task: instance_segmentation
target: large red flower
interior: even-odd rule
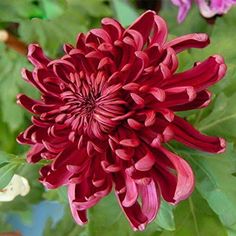
[[[113,187],[119,203],[134,230],[143,230],[147,224],[153,220],[158,212],[160,201],[160,196],[169,203],[175,204],[187,198],[193,190],[194,184],[194,177],[191,169],[187,162],[175,154],[166,149],[163,144],[173,139],[193,148],[213,153],[223,152],[225,148],[225,141],[221,138],[205,136],[196,130],[182,118],[176,116],[174,112],[206,107],[210,100],[210,93],[206,89],[224,76],[226,69],[223,59],[217,55],[212,56],[202,62],[195,63],[194,67],[184,72],[175,73],[178,66],[177,53],[189,48],[203,48],[210,42],[206,34],[191,34],[166,42],[167,28],[164,20],[151,11],[147,11],[125,30],[115,19],[106,18],[102,20],[102,29],[93,29],[85,35],[79,34],[75,48],[67,43],[64,47],[65,54],[61,59],[51,60],[46,57],[38,45],[30,45],[28,57],[30,61],[35,67],[33,71],[23,70],[23,78],[41,92],[41,100],[35,100],[23,95],[18,95],[18,103],[33,113],[31,126],[18,136],[18,142],[22,144],[28,144],[32,147],[27,156],[28,162],[34,163],[43,159],[50,160],[49,164],[41,168],[41,182],[48,188],[56,188],[63,185],[68,185],[68,196],[73,216],[78,224],[87,223],[86,210],[96,204],[100,199],[109,194]]]

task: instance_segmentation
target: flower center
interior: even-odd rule
[[[116,120],[116,117],[122,116],[125,112],[124,105],[125,102],[120,99],[119,92],[119,86],[115,85],[108,85],[106,78],[99,73],[96,77],[92,75],[91,77],[87,78],[82,77],[82,78],[77,77],[64,91],[61,95],[67,109],[67,113],[71,116],[69,119],[68,123],[71,122],[72,129],[80,134],[80,135],[85,133],[90,136],[101,138],[106,133],[108,133],[117,126],[121,122]]]
[[[78,110],[80,111],[80,115],[91,115],[96,107],[96,98],[91,92],[90,95],[86,97],[83,97],[79,96],[78,103]]]

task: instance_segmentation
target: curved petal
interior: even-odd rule
[[[158,45],[162,46],[166,41],[168,33],[168,31],[166,23],[160,16],[156,15],[154,17],[154,24],[153,28],[154,28],[153,32],[153,36],[151,38],[150,45],[157,43],[158,43]]]
[[[110,36],[112,40],[113,41],[118,40],[120,38],[124,31],[124,29],[119,22],[111,18],[103,18],[101,22],[102,24],[103,29],[107,31],[107,32]]]
[[[18,96],[17,94],[17,104],[21,105],[22,106],[26,109],[32,113],[36,114],[35,113],[35,112],[32,108],[34,105],[42,103],[29,97],[23,94],[19,94]]]
[[[183,22],[189,11],[191,7],[191,2],[193,1],[189,0],[171,0],[173,4],[179,7],[178,17],[178,21],[179,23]]]
[[[50,61],[44,54],[42,49],[41,48],[38,44],[30,44],[28,47],[28,59],[34,66],[39,68],[46,67]]]
[[[225,145],[225,140],[221,138],[208,136],[202,134],[194,128],[187,122],[183,119],[179,117],[175,116],[174,120],[171,124],[171,128],[173,129],[174,133],[174,138],[178,141],[190,147],[202,150],[207,152],[214,153],[221,153],[225,151],[226,143]]]
[[[176,204],[181,201],[189,197],[194,189],[194,176],[191,168],[185,160],[164,148],[161,146],[157,152],[157,171],[155,175],[156,177],[156,183],[159,184],[163,198],[167,201]]]
[[[139,32],[140,32],[143,37],[144,44],[146,42],[149,36],[153,26],[154,21],[154,17],[156,13],[153,11],[147,11],[139,17],[133,24],[129,26],[125,32],[129,32],[130,29],[135,30]]]
[[[147,185],[139,185],[139,191],[141,196],[142,202],[142,212],[145,214],[148,219],[148,223],[152,222],[155,218],[159,209],[160,205],[160,199],[159,192],[153,180]]]
[[[68,196],[70,207],[73,217],[77,224],[82,225],[86,224],[87,222],[86,210],[79,210],[74,206],[73,201],[75,200],[76,196],[76,184],[69,184],[68,189]]]
[[[165,48],[166,48],[170,47],[174,49],[176,53],[178,53],[190,48],[203,48],[207,46],[210,42],[208,35],[203,33],[193,33],[195,34],[190,34],[178,37],[179,38],[174,39],[169,42],[165,44]]]
[[[125,196],[123,202],[122,200],[122,205],[125,207],[129,207],[133,205],[137,201],[138,195],[137,187],[136,184],[129,175],[126,174],[125,176],[126,190]]]
[[[169,108],[172,110],[175,111],[184,111],[189,110],[202,108],[208,106],[211,100],[211,93],[209,91],[205,90],[198,92],[195,99],[187,103],[182,105],[177,105]]]
[[[40,171],[41,176],[40,178],[40,182],[42,182],[45,187],[49,189],[54,189],[64,185],[67,185],[69,182],[69,180],[72,175],[72,173],[67,170],[66,166],[61,167],[56,170],[52,170],[51,166],[49,165],[42,167]]]
[[[226,66],[224,60],[221,56],[216,55],[210,57],[204,61],[198,64],[189,70],[175,74],[170,79],[163,81],[162,86],[165,88],[171,88],[181,86],[193,86],[196,91],[200,91],[205,89],[214,84],[223,78],[226,72]]]

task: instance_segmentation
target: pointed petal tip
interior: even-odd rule
[[[218,55],[213,55],[212,57],[215,59],[218,64],[225,64],[224,59],[222,56]]]
[[[22,96],[23,96],[25,95],[21,93],[16,96],[16,101],[18,105],[20,102],[21,101],[19,101]]]
[[[201,107],[200,105],[199,108],[203,108],[208,106],[210,104],[212,96],[212,93],[209,91],[205,90],[207,97],[206,101],[202,104],[201,103]]]
[[[30,56],[34,53],[37,48],[41,49],[41,48],[39,44],[29,44],[28,47],[28,56]]]
[[[23,135],[24,132],[20,132],[18,136],[16,138],[17,143],[21,144],[25,144],[24,140]]]
[[[227,144],[226,146],[226,140],[222,138],[219,138],[219,141],[221,149],[217,152],[218,154],[223,153],[225,152]]]
[[[189,101],[192,101],[196,98],[197,94],[194,88],[195,87],[190,87],[192,86],[186,88],[186,90],[187,94],[189,98]]]
[[[193,39],[197,40],[198,41],[206,42],[210,43],[210,39],[208,35],[209,34],[201,33],[196,33],[193,35]]]
[[[133,230],[136,231],[144,231],[146,227],[147,223],[142,223],[144,224],[140,224],[137,228],[135,227],[133,227]]]

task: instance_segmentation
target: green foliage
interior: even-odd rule
[[[109,196],[102,200],[93,208],[89,210],[89,221],[87,225],[83,227],[77,226],[72,219],[67,204],[65,210],[65,214],[62,220],[54,227],[50,219],[45,230],[44,236],[50,235],[51,232],[55,232],[62,236],[61,232],[65,233],[71,236],[78,234],[82,236],[101,236],[99,235],[108,236],[120,236],[122,231],[122,236],[135,236],[142,235],[145,233],[139,232],[134,232],[130,227],[122,212],[114,195],[110,194]],[[166,203],[162,202],[161,208],[159,214],[157,218],[148,228],[145,232],[146,236],[153,236],[159,234],[162,229],[170,230],[174,230],[175,226],[173,212],[172,213],[173,208]]]
[[[222,223],[226,228],[230,232],[236,234],[236,190],[234,186],[236,186],[236,176],[232,175],[236,173],[236,162],[234,149],[232,144],[228,144],[228,151],[223,154],[215,156],[209,157],[209,155],[196,153],[193,152],[188,154],[187,155],[193,165],[196,175],[197,181],[196,186],[203,198],[205,198],[209,205],[212,209],[219,217]]]
[[[220,135],[228,139],[229,140],[235,140],[236,136],[236,128],[235,124],[236,120],[236,108],[235,104],[236,94],[233,95],[229,97],[227,97],[222,93],[216,97],[214,104],[210,113],[198,123],[199,130],[209,133],[213,135]],[[206,112],[208,111],[207,109]]]
[[[155,221],[154,221],[156,225],[162,229],[170,231],[174,231],[176,228],[175,224],[173,211],[174,207],[168,204],[167,202],[163,201],[162,200],[159,212],[157,217]]]
[[[61,188],[46,191],[43,195],[44,199],[51,201],[58,201],[62,203],[66,203],[68,202],[67,197],[67,188],[65,187],[59,187]]]
[[[0,19],[1,21],[14,22],[18,22],[23,19],[34,17],[42,17],[42,13],[35,3],[31,0],[13,0],[9,1],[3,0],[4,1],[0,1]]]
[[[49,220],[44,231],[45,236],[55,234],[59,236],[101,236],[134,236],[139,235],[154,236],[199,236],[212,235],[217,236],[236,235],[236,154],[234,145],[236,140],[236,94],[236,61],[235,44],[236,36],[235,32],[236,8],[232,9],[228,14],[217,19],[214,25],[209,25],[206,20],[201,17],[197,8],[193,8],[184,23],[180,25],[176,22],[177,8],[171,5],[169,1],[163,1],[164,6],[160,14],[167,20],[169,26],[170,38],[181,35],[196,32],[204,32],[209,34],[211,38],[211,44],[203,50],[195,49],[179,54],[180,67],[179,72],[191,68],[195,61],[201,61],[214,54],[220,54],[224,56],[228,67],[228,72],[224,80],[210,89],[214,92],[213,101],[209,107],[202,110],[186,112],[180,114],[191,122],[203,132],[210,135],[221,136],[231,142],[225,154],[217,155],[206,154],[188,149],[176,143],[171,144],[175,152],[186,159],[192,165],[196,178],[196,190],[192,197],[175,207],[169,205],[163,201],[157,218],[144,232],[133,232],[123,214],[113,194],[111,194],[89,211],[89,222],[87,226],[83,227],[76,225],[72,218],[67,202],[67,195],[65,187],[54,190],[46,191],[38,181],[38,172],[41,164],[32,166],[25,163],[24,153],[27,149],[17,145],[15,139],[17,134],[29,125],[29,115],[16,104],[16,95],[21,92],[34,97],[38,96],[37,92],[20,78],[20,71],[22,67],[32,68],[25,57],[1,43],[0,50],[0,151],[0,189],[4,188],[9,182],[15,172],[29,179],[32,191],[25,197],[17,197],[14,201],[0,204],[0,232],[12,229],[7,225],[5,212],[15,212],[24,220],[30,223],[32,205],[43,200],[58,201],[65,205],[65,215],[58,224],[54,225],[52,220]],[[117,18],[124,26],[129,26],[138,16],[139,10],[135,9],[133,5],[124,0],[90,0],[86,1],[74,0],[10,0],[0,0],[0,27],[8,30],[26,44],[32,43],[39,43],[49,57],[54,58],[61,55],[63,43],[75,43],[76,35],[80,32],[86,32],[91,28],[99,26],[100,19],[105,16]]]
[[[4,152],[0,151],[0,190],[2,189],[9,183],[13,176],[17,168],[21,166],[24,161],[24,159],[17,157],[16,157],[13,155],[8,154]]]
[[[191,197],[187,200],[179,204],[175,211],[176,226],[176,230],[172,232],[165,231],[159,235],[163,236],[203,236],[208,235],[223,236],[227,235],[225,230],[215,214],[209,207],[206,202],[196,190]]]
[[[17,130],[25,122],[24,115],[25,111],[16,104],[16,94],[23,92],[28,92],[32,93],[32,89],[21,79],[20,72],[22,68],[28,65],[27,61],[23,56],[19,56],[19,54],[12,50],[8,50],[8,49],[4,47],[0,47],[0,55],[5,55],[0,57],[0,71],[1,69],[0,78],[0,101],[1,105],[2,121],[6,123],[9,127],[12,132]]]
[[[129,25],[139,16],[138,13],[132,6],[128,4],[123,0],[112,0],[113,5],[116,17],[119,22],[121,22],[122,25],[127,26]]]
[[[85,1],[68,0],[66,6],[63,10],[63,2],[65,5],[65,1],[54,1],[43,0],[43,7],[45,10],[45,19],[35,18],[29,19],[25,19],[20,21],[19,32],[21,39],[27,43],[38,42],[43,48],[49,56],[54,57],[57,55],[60,48],[64,43],[75,43],[76,37],[79,32],[85,32],[91,27],[97,26],[101,17],[104,16],[108,16],[111,14],[110,10],[107,6],[103,4],[101,0]]]

